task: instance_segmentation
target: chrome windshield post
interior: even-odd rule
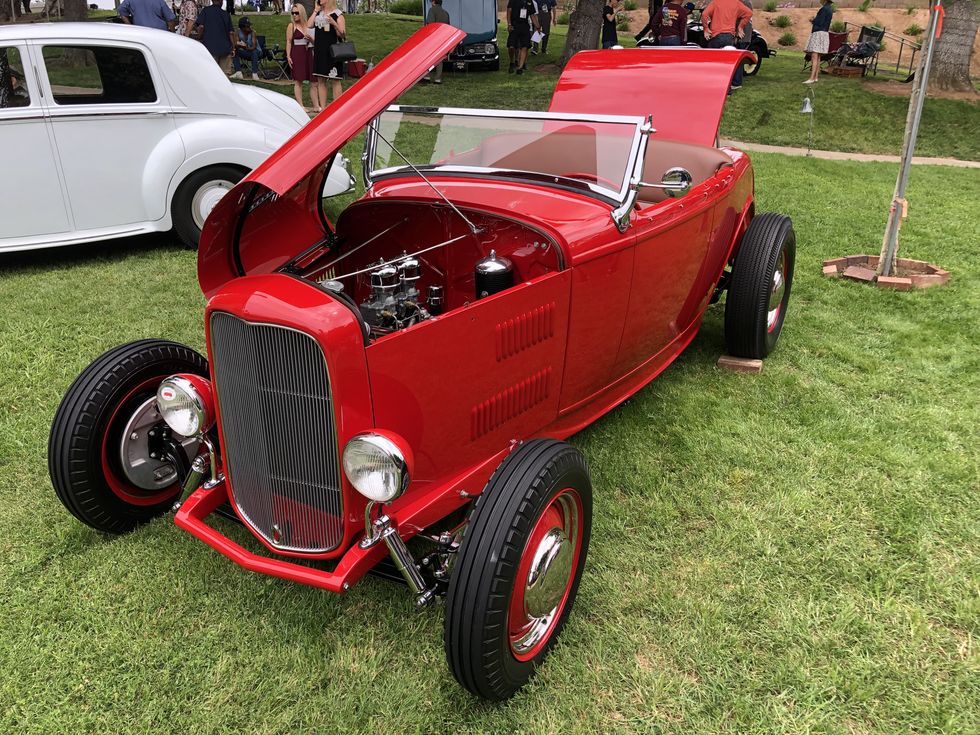
[[[637,199],[645,160],[645,152],[650,135],[656,131],[652,125],[652,117],[648,116],[645,121],[639,128],[640,138],[625,198],[620,206],[613,209],[611,216],[619,231],[623,233],[627,230],[630,224],[630,216]]]
[[[381,116],[380,113],[365,126],[365,142],[364,149],[361,156],[363,182],[366,191],[371,189],[373,182],[371,177],[372,163],[375,155],[377,140],[377,131]]]

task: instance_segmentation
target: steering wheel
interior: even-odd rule
[[[587,172],[566,172],[559,175],[564,178],[571,178],[590,181],[608,188],[617,192],[621,187],[605,177],[601,177],[596,174]]]

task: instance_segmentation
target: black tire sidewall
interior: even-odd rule
[[[171,217],[174,230],[183,243],[194,250],[198,248],[201,232],[194,221],[191,209],[194,195],[201,187],[210,181],[227,180],[237,184],[247,174],[247,170],[234,164],[219,164],[200,169],[187,176],[178,188],[173,198],[171,209]]]
[[[111,472],[118,468],[113,441],[117,437],[118,421],[127,419],[121,414],[110,428],[113,415],[124,400],[132,409],[155,389],[148,385],[136,395],[129,395],[143,383],[177,373],[192,373],[208,377],[207,363],[201,355],[186,346],[162,340],[142,340],[109,350],[87,367],[69,387],[53,419],[48,449],[49,473],[58,497],[69,511],[87,525],[104,532],[123,533],[169,510],[182,491],[179,484],[160,502],[143,506],[127,502],[113,491],[106,477],[102,462],[103,447],[109,442],[106,453]]]
[[[572,609],[581,579],[589,546],[592,512],[592,493],[588,469],[580,453],[568,444],[551,440],[535,440],[525,444],[502,463],[479,498],[463,540],[447,596],[445,638],[447,658],[457,680],[474,694],[493,700],[506,699],[525,684],[556,642]],[[535,523],[554,498],[566,488],[574,488],[581,502],[581,548],[566,601],[541,650],[531,660],[521,661],[513,655],[509,637],[508,614],[521,558]]]
[[[774,349],[782,330],[791,293],[795,261],[795,233],[790,218],[774,213],[765,213],[754,217],[742,239],[735,259],[725,307],[725,335],[727,350],[733,356],[754,359],[764,359]],[[785,285],[779,317],[775,326],[770,332],[767,325],[768,299],[776,264],[785,247],[786,253]]]

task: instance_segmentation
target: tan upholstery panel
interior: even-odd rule
[[[682,167],[692,175],[693,182],[692,186],[696,186],[715,175],[721,167],[733,165],[731,158],[724,152],[715,148],[674,141],[660,140],[654,138],[648,141],[641,181],[658,184],[667,170],[674,167]],[[663,201],[668,197],[663,190],[648,188],[641,188],[638,203],[641,208]]]

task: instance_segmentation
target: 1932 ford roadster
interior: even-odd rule
[[[563,440],[631,396],[669,365],[696,335],[705,309],[726,290],[725,337],[730,354],[762,359],[772,350],[784,321],[793,273],[795,236],[788,217],[754,213],[752,168],[744,153],[714,146],[729,79],[744,52],[683,49],[584,51],[567,64],[547,113],[387,106],[459,42],[461,31],[436,24],[423,28],[220,201],[204,227],[199,258],[208,358],[171,341],[144,340],[117,347],[97,359],[70,387],[54,419],[49,448],[51,481],[64,504],[80,520],[101,531],[123,533],[179,504],[175,523],[246,569],[342,593],[369,571],[393,566],[407,581],[419,605],[446,594],[444,638],[448,662],[459,683],[478,695],[500,700],[520,688],[553,645],[573,605],[589,546],[593,499],[589,473],[581,454]],[[324,214],[319,192],[334,155],[365,126],[365,194],[330,223]],[[250,550],[214,529],[212,513],[238,519],[257,539]]]

